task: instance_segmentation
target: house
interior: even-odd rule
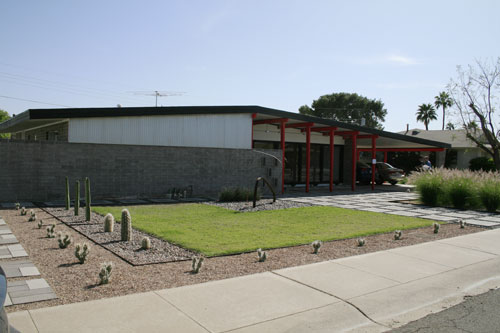
[[[469,163],[471,159],[486,156],[490,156],[477,146],[474,142],[467,138],[465,130],[432,130],[410,129],[399,133],[410,137],[423,139],[437,141],[449,144],[452,147],[444,151],[436,152],[436,166],[451,168],[464,169],[469,168]]]
[[[264,176],[283,193],[288,186],[302,185],[307,192],[311,186],[326,184],[332,190],[336,183],[349,184],[354,191],[356,187],[356,163],[359,151],[369,151],[374,158],[377,152],[409,150],[438,151],[450,148],[450,144],[305,115],[257,106],[187,106],[177,107],[30,109],[0,124],[0,133],[11,133],[11,140],[0,140],[0,155],[8,161],[0,163],[0,179],[4,185],[0,189],[0,200],[12,200],[12,193],[18,194],[18,200],[43,201],[61,199],[64,177],[68,176],[72,182],[87,176],[93,180],[93,198],[138,197],[164,197],[169,189],[190,187],[196,195],[215,195],[224,187],[253,186],[257,177]]]

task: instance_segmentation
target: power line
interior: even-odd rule
[[[70,107],[71,109],[71,106],[64,105],[52,103],[38,101],[34,100],[18,98],[10,96],[0,95],[0,97],[5,98],[17,100],[31,102],[41,104],[57,106],[66,107]]]

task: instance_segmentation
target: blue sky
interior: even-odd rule
[[[304,1],[216,1],[93,1],[13,1],[5,0],[0,3],[0,108],[12,114],[31,108],[57,107],[41,102],[73,107],[122,106],[154,106],[154,97],[133,94],[138,91],[181,91],[184,95],[159,98],[160,105],[259,105],[293,112],[322,95],[335,92],[355,92],[370,98],[381,99],[388,110],[385,125],[385,130],[402,131],[406,126],[423,128],[423,123],[416,124],[415,113],[419,104],[433,102],[434,98],[456,74],[456,66],[471,64],[477,59],[494,59],[500,56],[499,30],[500,1]],[[430,124],[430,129],[440,129],[440,118]]]

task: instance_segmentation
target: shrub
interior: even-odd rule
[[[141,242],[141,246],[143,250],[146,250],[151,248],[151,241],[149,237],[144,237]]]
[[[236,202],[253,200],[253,190],[244,188],[240,188],[236,187],[238,188],[226,188],[221,191],[219,195],[219,201],[222,202]],[[260,191],[257,191],[257,200],[260,200]]]
[[[82,264],[85,262],[90,251],[90,247],[87,243],[83,243],[83,245],[79,243],[78,242],[75,246],[75,251],[74,253],[80,264]]]
[[[127,209],[123,209],[122,211],[121,220],[121,240],[124,241],[130,241],[132,238],[132,234],[131,217],[130,213]]]
[[[193,274],[197,274],[201,268],[203,263],[204,259],[203,257],[193,257],[192,262],[192,272]]]
[[[112,261],[108,263],[105,263],[101,264],[101,268],[99,273],[99,277],[100,281],[99,283],[100,285],[107,284],[111,281],[111,275],[113,267]]]
[[[58,242],[59,248],[63,249],[66,248],[72,243],[72,239],[71,234],[67,233],[63,234],[62,232],[58,232]]]
[[[434,224],[433,222],[433,231],[436,235],[438,233],[440,228],[440,224],[435,222]]]
[[[446,195],[448,199],[455,208],[460,209],[465,209],[466,205],[473,202],[472,197],[474,196],[475,190],[471,179],[463,177],[458,177],[449,180],[445,185],[445,189]]]
[[[108,213],[109,214],[106,214],[104,221],[104,231],[107,232],[113,232],[114,228],[114,224],[115,222],[114,217],[112,214]]]
[[[257,251],[258,257],[259,259],[258,260],[259,262],[263,262],[266,261],[267,257],[267,255],[266,251],[262,251],[262,250],[260,247]]]
[[[363,238],[358,238],[357,243],[358,241],[358,246],[361,247],[365,245],[366,244],[366,240]]]
[[[431,206],[437,206],[440,196],[442,196],[442,182],[439,176],[429,172],[428,174],[423,176],[417,180],[416,185],[420,196],[420,200],[426,205]]]
[[[488,172],[489,171],[495,171],[496,167],[494,162],[492,158],[484,157],[476,157],[478,158],[474,158],[469,161],[469,169],[472,171],[478,171],[480,170]]]
[[[396,240],[400,240],[402,236],[402,231],[400,230],[396,230],[394,234],[394,239]]]
[[[52,225],[48,226],[46,230],[47,230],[47,238],[55,238],[55,224],[50,224]]]
[[[321,247],[323,243],[323,242],[319,240],[315,240],[315,241],[311,243],[311,245],[313,248],[313,252],[314,254],[318,254]]]
[[[490,212],[495,212],[500,206],[500,182],[484,182],[479,188],[478,193],[479,191],[479,197],[483,206]]]

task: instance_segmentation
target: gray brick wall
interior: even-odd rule
[[[276,189],[281,187],[281,167],[273,162],[274,158],[252,150],[178,147],[90,144],[84,144],[61,142],[31,142],[11,140],[0,140],[0,202],[25,200],[34,201],[62,200],[64,196],[64,179],[67,175],[70,180],[72,198],[75,180],[82,180],[88,176],[91,180],[93,199],[118,198],[164,198],[169,189],[193,186],[193,194],[199,196],[216,196],[221,188],[240,186],[253,188],[256,177],[264,176],[272,183],[277,182]],[[281,152],[277,150],[264,150],[268,154],[279,157]],[[263,158],[267,159],[265,165],[261,162]]]

